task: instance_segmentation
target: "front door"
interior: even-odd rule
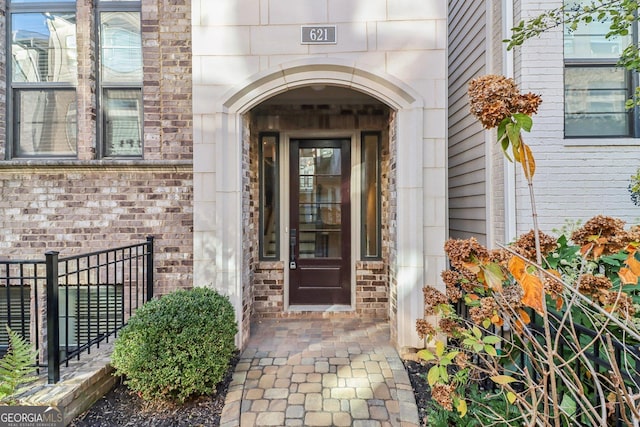
[[[351,303],[350,272],[351,240],[350,229],[350,139],[300,139],[291,141],[290,148],[291,169],[290,174],[290,258],[289,262],[290,280],[290,304],[347,304]]]

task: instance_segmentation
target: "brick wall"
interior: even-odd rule
[[[164,294],[173,290],[192,286],[193,236],[192,108],[191,103],[190,0],[142,0],[142,23],[144,82],[144,158],[139,160],[96,160],[96,69],[94,0],[77,0],[78,96],[78,159],[17,159],[0,161],[0,257],[15,259],[41,259],[45,250],[58,250],[62,256],[119,246],[144,240],[148,234],[156,237],[156,294]],[[4,81],[0,87],[0,155],[4,156],[6,146]],[[4,80],[5,50],[0,48],[0,79]],[[4,15],[0,15],[0,37],[4,41]],[[5,2],[0,0],[3,11]]]
[[[172,290],[190,286],[192,261],[192,172],[187,168],[169,171],[158,168],[143,170],[135,168],[52,168],[35,167],[29,168],[0,168],[0,190],[2,194],[0,201],[0,254],[12,259],[43,258],[43,253],[48,250],[61,251],[60,257],[144,241],[149,234],[156,237],[156,249],[157,293],[166,293]]]

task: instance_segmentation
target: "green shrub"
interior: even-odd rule
[[[189,291],[181,290],[144,304],[129,321],[115,342],[112,360],[116,375],[124,375],[126,384],[146,400],[165,400],[183,402],[191,396],[212,393],[227,371],[235,350],[234,338],[237,330],[233,307],[227,298],[210,289],[197,288]]]

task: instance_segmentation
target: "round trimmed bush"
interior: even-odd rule
[[[227,298],[210,289],[196,288],[191,290],[181,290],[148,302],[138,309],[123,329],[115,342],[112,360],[116,375],[124,375],[126,384],[146,400],[166,400],[183,402],[192,395],[212,394],[225,375],[236,349],[234,341],[237,329],[233,307]]]

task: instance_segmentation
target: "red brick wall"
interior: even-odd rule
[[[163,294],[179,288],[192,286],[193,238],[193,199],[191,73],[190,0],[142,0],[142,25],[144,80],[144,158],[136,160],[96,160],[96,69],[94,0],[77,0],[78,96],[78,159],[60,159],[0,160],[0,257],[15,259],[41,259],[45,250],[58,250],[63,256],[144,241],[148,234],[156,237],[156,293]],[[5,130],[5,86],[4,15],[0,15],[0,80],[0,159],[4,159],[6,145]],[[4,10],[5,0],[0,0],[0,7]]]

